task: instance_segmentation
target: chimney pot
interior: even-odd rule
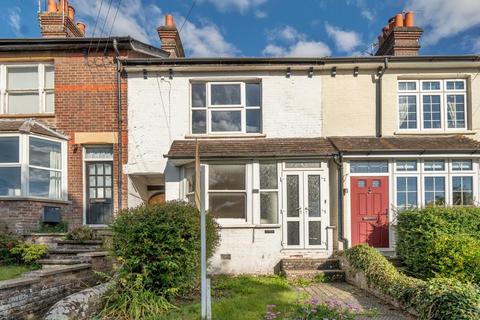
[[[58,9],[57,4],[57,0],[48,0],[48,5],[47,12],[51,13],[52,12],[57,12]]]
[[[58,9],[59,12],[64,12],[68,14],[69,8],[68,0],[60,0],[60,5]]]
[[[395,27],[402,27],[404,26],[404,22],[402,13],[398,13],[395,17]]]
[[[69,6],[68,9],[68,15],[69,17],[72,21],[73,23],[75,15],[75,10],[73,6]]]
[[[411,11],[410,11],[405,14],[405,21],[404,25],[407,27],[413,27],[414,25],[414,13]]]
[[[78,22],[77,25],[78,29],[81,31],[84,36],[85,36],[86,26],[84,23],[80,22]]]
[[[171,14],[167,14],[165,17],[165,26],[170,27],[175,27],[175,23],[172,15]]]

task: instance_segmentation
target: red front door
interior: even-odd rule
[[[389,206],[388,177],[351,177],[351,210],[352,246],[362,243],[366,243],[377,248],[389,248],[389,242],[388,213]]]

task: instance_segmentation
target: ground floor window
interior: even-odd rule
[[[60,200],[64,199],[67,194],[63,191],[66,189],[65,172],[66,168],[63,163],[65,158],[65,142],[60,140],[24,134],[9,135],[0,136],[0,196],[14,197],[21,196],[26,196]]]
[[[473,205],[473,176],[452,176],[452,201],[453,205]]]
[[[278,224],[278,185],[277,162],[260,162],[259,165],[260,191],[260,224]]]
[[[425,205],[428,206],[445,206],[446,202],[445,189],[445,177],[441,176],[426,176],[424,179],[424,183]]]
[[[397,184],[396,182],[397,196],[397,209],[402,210],[410,208],[414,208],[418,206],[417,189],[417,177],[396,177]]]

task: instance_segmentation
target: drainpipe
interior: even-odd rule
[[[118,49],[118,43],[117,38],[113,38],[113,47],[115,52],[116,58],[116,67],[117,97],[117,124],[118,138],[117,136],[118,152],[118,188],[117,192],[118,202],[117,211],[120,211],[122,208],[122,165],[123,167],[122,158],[122,110],[121,87],[121,74],[122,64],[120,60],[120,53]]]
[[[338,199],[338,240],[342,242],[344,249],[348,249],[348,239],[344,238],[344,206],[343,183],[343,153],[338,151],[338,155],[334,156],[333,159],[334,163],[337,165],[338,177],[338,183],[337,191]]]
[[[376,104],[376,137],[382,137],[382,79],[384,74],[388,68],[388,57],[384,57],[384,66],[383,68],[379,67],[378,75],[376,90],[377,90],[376,97],[377,95]]]

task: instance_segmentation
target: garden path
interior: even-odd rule
[[[380,320],[401,320],[414,319],[413,317],[405,313],[399,309],[383,301],[361,289],[344,282],[332,282],[328,283],[322,283],[314,284],[310,286],[302,288],[297,288],[297,290],[306,292],[307,293],[314,298],[318,299],[318,303],[323,303],[356,310],[361,311],[365,311],[373,309],[377,309],[377,314],[372,317],[356,317],[357,320],[371,319]]]

